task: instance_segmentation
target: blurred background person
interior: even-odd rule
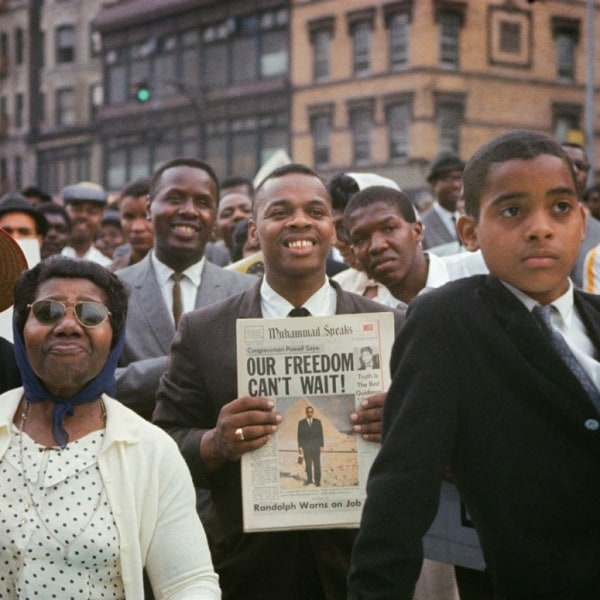
[[[229,252],[232,260],[236,260],[233,257],[234,248],[233,237],[233,232],[237,223],[251,216],[252,212],[252,199],[245,194],[237,192],[228,192],[226,195],[221,194],[218,206],[216,225],[216,233],[218,238],[222,240]]]
[[[148,213],[150,178],[146,177],[134,181],[123,188],[117,201],[123,235],[126,242],[116,249],[113,256],[113,262],[110,268],[114,271],[135,264],[145,257],[152,247],[154,242],[153,225]]]
[[[121,226],[119,211],[110,207],[104,211],[101,222],[101,226],[95,241],[95,246],[106,256],[113,259],[116,248],[123,245],[125,240]]]
[[[112,260],[95,247],[94,243],[101,226],[103,213],[107,203],[107,194],[99,185],[88,183],[80,183],[67,186],[62,190],[61,194],[64,204],[72,222],[72,227],[69,245],[63,248],[62,254],[72,258],[91,260],[107,267],[111,264]]]
[[[28,186],[28,187],[22,190],[21,194],[27,198],[27,199],[34,208],[40,208],[42,205],[47,204],[52,202],[52,199],[50,195],[36,187],[32,186]]]
[[[3,565],[0,592],[1,598],[143,598],[143,568],[148,572],[156,598],[220,598],[217,576],[213,569],[205,535],[195,511],[193,484],[185,464],[171,438],[112,398],[115,385],[114,370],[124,341],[128,297],[124,286],[117,277],[96,263],[54,256],[22,274],[15,287],[15,352],[24,387],[11,390],[0,396],[0,470],[4,481],[13,481],[0,496],[0,514],[20,513],[20,519],[3,520],[1,527],[0,561]]]
[[[589,215],[596,219],[596,220],[600,220],[600,184],[594,184],[586,189],[583,195],[583,201],[589,211]]]
[[[48,223],[48,228],[43,240],[40,252],[42,260],[54,254],[60,254],[62,250],[69,242],[71,230],[71,220],[65,208],[53,202],[45,202],[39,206],[38,211],[44,215]]]
[[[461,213],[460,209],[462,204],[462,174],[465,164],[457,155],[449,151],[444,151],[437,155],[432,161],[427,179],[432,191],[434,199],[431,208],[422,213],[421,220],[424,226],[424,236],[422,244],[424,249],[431,249],[448,244],[444,253],[454,253],[460,251],[460,242],[456,228],[456,222]]]
[[[0,198],[0,227],[16,240],[37,240],[40,249],[48,227],[47,221],[44,215],[34,208],[31,205],[23,195],[18,193],[8,193]]]
[[[585,208],[587,217],[585,220],[585,234],[582,242],[576,264],[571,272],[570,276],[577,288],[584,288],[584,265],[588,254],[596,245],[600,244],[600,222],[593,218],[590,218],[584,198],[585,191],[587,186],[588,176],[591,166],[586,151],[580,144],[571,142],[564,142],[560,145],[569,157],[573,166],[576,185],[576,189],[579,200]]]

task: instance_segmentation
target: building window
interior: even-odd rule
[[[436,124],[438,132],[439,148],[440,151],[450,151],[460,155],[460,129],[462,124],[464,112],[464,101],[462,98],[448,97],[444,95],[440,95],[436,100]]]
[[[95,121],[97,114],[103,103],[103,88],[101,83],[97,83],[93,84],[89,87],[89,99],[90,103],[89,110],[91,119]]]
[[[315,29],[311,33],[311,39],[313,51],[313,79],[316,81],[321,81],[329,79],[330,75],[331,45],[332,35],[333,31],[332,26],[325,26]]]
[[[397,70],[405,68],[408,64],[409,33],[410,15],[406,12],[396,12],[389,15],[387,22],[389,41],[389,66],[390,70]]]
[[[8,34],[2,32],[0,35],[0,77],[4,76],[8,73],[9,69],[9,41]]]
[[[8,133],[9,124],[8,105],[7,97],[3,95],[0,99],[0,136],[6,136]]]
[[[23,189],[23,160],[20,155],[16,155],[14,159],[14,180],[16,189]]]
[[[407,98],[405,99],[393,100],[388,103],[386,109],[386,119],[388,128],[389,142],[389,156],[391,160],[406,158],[409,153],[409,131],[411,119],[411,100]]]
[[[15,32],[15,64],[19,65],[23,64],[24,60],[24,32],[22,28],[17,28]]]
[[[503,65],[522,68],[531,68],[532,29],[531,13],[527,11],[516,10],[511,7],[490,7],[488,15],[488,24],[489,44],[488,48],[490,64]]]
[[[328,165],[330,161],[330,143],[331,125],[332,117],[331,113],[323,113],[321,114],[315,114],[310,117],[310,127],[312,139],[313,151],[313,163],[315,167],[322,167]]]
[[[370,74],[370,60],[372,40],[372,25],[367,21],[361,21],[353,24],[351,31],[352,37],[352,50],[353,72],[354,76],[360,76]]]
[[[59,190],[65,186],[76,181],[88,181],[91,176],[91,150],[86,144],[56,148],[54,148],[38,152],[37,159],[38,170],[37,181],[41,189],[54,190]]]
[[[75,92],[73,88],[61,88],[56,91],[56,126],[72,126],[76,124]]]
[[[205,87],[221,87],[231,84],[239,84],[284,75],[288,70],[288,13],[286,9],[278,9],[229,19],[205,28],[202,33],[203,83]]]
[[[356,165],[367,164],[371,161],[371,132],[373,125],[373,111],[371,107],[358,107],[350,110],[350,123],[352,134],[353,160]]]
[[[220,178],[234,174],[252,178],[260,167],[276,150],[281,149],[288,151],[289,142],[288,135],[288,114],[278,113],[267,116],[257,116],[241,119],[213,121],[207,124],[205,146],[202,154],[214,168]]]
[[[557,76],[560,79],[574,81],[576,73],[576,62],[575,58],[577,45],[579,40],[579,21],[563,18],[554,18],[552,23],[556,54]]]
[[[75,30],[74,26],[67,25],[59,27],[56,31],[55,60],[57,64],[74,62],[75,58]]]
[[[458,69],[459,65],[459,50],[461,19],[459,14],[452,12],[443,12],[440,16],[438,21],[439,31],[439,62],[442,67],[452,69]]]
[[[553,129],[555,139],[562,141],[568,139],[571,132],[582,130],[582,119],[583,111],[581,105],[556,103],[552,107]]]
[[[15,127],[19,128],[23,127],[24,123],[24,97],[22,93],[17,93],[15,96]]]

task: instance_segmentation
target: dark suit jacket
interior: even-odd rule
[[[564,364],[533,317],[519,300],[492,276],[477,276],[457,281],[417,298],[409,309],[407,321],[395,344],[392,357],[393,380],[384,408],[384,441],[369,476],[368,493],[350,574],[350,598],[409,599],[420,569],[422,554],[421,540],[436,513],[443,470],[449,465],[478,532],[497,598],[573,599],[598,597],[600,576],[600,417],[575,376]],[[600,297],[575,292],[576,305],[596,347],[600,349]]]
[[[432,208],[430,208],[421,215],[420,219],[424,226],[424,237],[422,243],[423,249],[428,249],[457,240],[457,235],[452,235],[436,211]]]
[[[206,473],[199,452],[200,439],[207,429],[214,427],[221,407],[238,397],[236,361],[236,318],[261,318],[260,295],[260,280],[254,287],[224,301],[182,316],[171,350],[168,370],[161,379],[154,416],[155,423],[169,431],[177,441],[197,485],[209,487],[226,537],[223,547],[213,549],[213,557],[225,598],[305,600],[310,597],[315,581],[320,579],[327,599],[339,599],[345,597],[345,581],[355,530],[323,530],[244,534],[242,528],[240,462],[230,462],[213,474]],[[391,309],[342,290],[332,282],[337,291],[337,314],[387,311]],[[395,310],[396,328],[400,327],[403,316]]]
[[[170,313],[164,301],[149,255],[141,261],[123,270],[116,271],[116,275],[130,287],[130,294],[126,327],[126,341],[120,358],[116,376],[117,380],[117,398],[133,410],[148,420],[152,417],[159,380],[167,365],[167,355],[175,333],[175,327]],[[257,281],[255,277],[225,270],[206,260],[196,298],[195,307],[197,308],[217,302],[252,286]]]
[[[307,417],[298,422],[298,429],[297,433],[298,441],[298,446],[303,449],[304,452],[311,453],[319,452],[320,448],[324,446],[324,437],[322,424],[320,420],[313,417],[311,426],[309,426]]]

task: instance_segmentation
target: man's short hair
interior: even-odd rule
[[[70,233],[72,226],[72,222],[70,217],[68,213],[64,207],[53,202],[47,202],[40,205],[37,209],[39,212],[45,215],[50,214],[60,215],[64,220],[68,230]]]
[[[151,203],[157,191],[161,177],[166,170],[181,166],[185,166],[198,169],[206,172],[213,181],[216,187],[216,199],[218,204],[220,192],[220,185],[214,169],[207,163],[198,159],[186,157],[177,157],[161,164],[152,175],[150,182],[149,194]]]
[[[325,189],[328,198],[330,198],[326,183],[321,176],[312,169],[306,165],[298,163],[290,163],[277,168],[267,175],[263,179],[255,189],[255,200],[253,206],[253,214],[255,217],[257,213],[256,209],[261,198],[261,193],[266,183],[270,180],[279,178],[293,174],[304,175],[314,177],[321,181]]]
[[[254,194],[254,185],[252,181],[248,178],[241,176],[233,176],[227,177],[221,180],[220,185],[221,191],[230,188],[242,187],[242,186],[246,187],[249,195],[252,198]]]
[[[119,199],[117,203],[123,198],[128,196],[135,197],[145,196],[149,194],[150,190],[151,177],[144,177],[135,180],[125,185],[119,194]]]
[[[545,154],[556,156],[566,163],[569,167],[575,188],[576,184],[575,174],[571,160],[559,143],[546,135],[534,131],[518,129],[510,131],[493,139],[479,148],[468,161],[462,175],[464,187],[465,210],[468,215],[479,217],[481,195],[486,187],[488,174],[492,164],[505,162],[516,159],[529,160]]]
[[[398,211],[406,222],[413,223],[418,220],[415,208],[410,199],[404,192],[384,186],[371,186],[353,195],[350,199],[344,213],[344,226],[348,229],[349,221],[353,212],[358,209],[369,206],[376,203],[383,203]]]

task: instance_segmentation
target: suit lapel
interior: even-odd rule
[[[489,294],[485,294],[496,317],[506,332],[508,340],[516,346],[524,358],[548,379],[567,392],[566,397],[571,401],[578,398],[586,402],[590,402],[580,383],[552,346],[547,334],[543,332],[534,317],[520,301],[495,277],[488,275],[486,279],[486,285],[494,290]]]
[[[168,354],[175,332],[174,325],[171,317],[163,299],[162,293],[157,281],[149,256],[146,256],[143,260],[147,262],[140,271],[140,275],[134,286],[140,290],[137,295],[142,317],[144,320],[149,331],[153,333],[160,347],[163,354]]]

